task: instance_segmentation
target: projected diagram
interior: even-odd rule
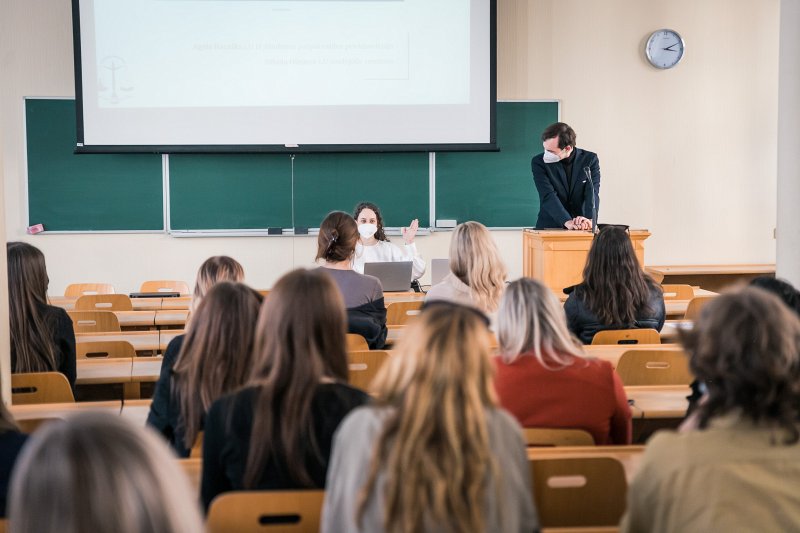
[[[107,56],[101,60],[98,66],[98,98],[101,103],[108,103],[115,105],[132,97],[134,88],[128,77],[128,69],[123,58],[116,56]]]

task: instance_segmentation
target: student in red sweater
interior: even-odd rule
[[[579,341],[570,334],[563,311],[555,295],[546,287],[534,279],[522,278],[508,285],[501,302],[498,317],[498,332],[501,354],[495,358],[497,372],[495,383],[501,406],[512,413],[523,427],[564,428],[582,429],[591,433],[597,445],[612,444],[629,444],[632,438],[631,413],[621,381],[609,362],[586,357]]]

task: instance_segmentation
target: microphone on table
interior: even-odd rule
[[[590,167],[586,165],[583,170],[590,184],[590,189],[592,209],[592,233],[595,234],[597,233],[597,213],[596,204],[593,181],[592,179]]]

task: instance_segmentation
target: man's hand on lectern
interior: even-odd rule
[[[575,225],[576,229],[585,230],[592,230],[592,221],[582,216],[577,216],[574,220]]]

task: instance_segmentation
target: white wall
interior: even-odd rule
[[[800,287],[800,230],[797,218],[800,195],[800,117],[800,40],[800,0],[781,0],[780,55],[779,100],[780,112],[778,124],[778,191],[777,214],[778,221],[777,254],[777,275]]]
[[[655,233],[647,245],[647,264],[774,262],[775,246],[772,234],[776,216],[776,155],[768,148],[775,145],[777,122],[778,0],[672,0],[658,3],[644,0],[498,0],[498,97],[502,99],[561,99],[563,119],[577,128],[580,145],[599,153],[603,172],[601,220],[647,228]],[[312,262],[314,251],[313,237],[176,239],[161,235],[47,235],[27,237],[22,104],[23,96],[73,96],[70,0],[28,0],[3,3],[0,19],[0,107],[7,238],[28,240],[46,252],[52,294],[59,294],[70,280],[109,281],[121,291],[136,289],[141,280],[155,278],[193,279],[198,264],[209,255],[228,254],[242,261],[253,286],[268,288],[283,271]],[[684,61],[673,71],[660,72],[646,65],[642,50],[648,34],[661,26],[679,30],[688,45]],[[521,238],[517,232],[496,232],[496,237],[513,278],[521,273]],[[448,233],[419,238],[419,247],[427,259],[447,256]]]

